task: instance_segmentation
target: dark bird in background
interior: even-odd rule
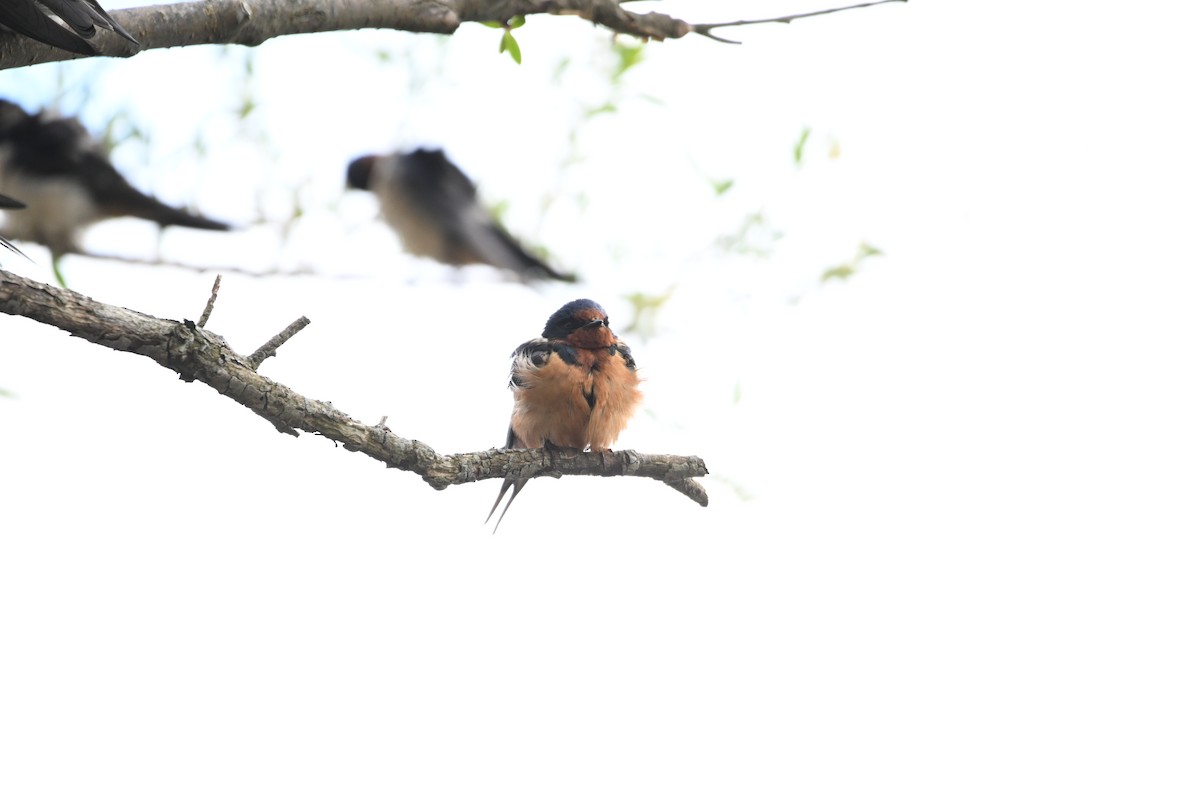
[[[475,184],[439,149],[419,149],[406,153],[362,156],[352,161],[347,169],[347,183],[350,188],[371,191],[378,197],[384,219],[398,234],[407,250],[414,255],[433,259],[452,266],[487,264],[514,274],[525,281],[545,280],[574,281],[574,276],[560,273],[526,250],[500,225],[479,201]]]
[[[642,400],[639,374],[630,350],[611,330],[606,312],[594,301],[580,298],[565,305],[549,317],[541,336],[521,344],[513,353],[509,386],[515,399],[505,447],[527,449],[550,446],[598,450],[610,449]],[[488,517],[489,521],[510,487],[514,490],[497,522],[496,529],[526,480],[506,478]]]
[[[218,231],[230,230],[229,224],[193,214],[165,204],[133,187],[112,165],[100,144],[73,118],[56,118],[44,112],[29,114],[12,102],[0,99],[0,191],[19,197],[27,209],[15,214],[5,214],[4,234],[13,239],[42,243],[50,249],[55,258],[65,253],[80,252],[78,237],[87,226],[100,220],[126,216],[145,219],[163,226],[179,226]]]
[[[0,0],[0,24],[20,34],[55,47],[82,55],[96,55],[96,50],[86,41],[95,37],[98,26],[111,31],[140,47],[140,43],[119,24],[94,0]],[[60,24],[51,17],[51,13],[65,24]]]

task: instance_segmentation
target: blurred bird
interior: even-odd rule
[[[96,55],[96,50],[86,41],[95,37],[98,26],[111,31],[140,47],[140,43],[110,16],[95,0],[0,0],[0,24],[18,33],[52,46],[82,55]],[[56,22],[50,13],[54,14],[65,26]]]
[[[514,405],[505,447],[527,449],[552,446],[598,450],[609,450],[643,398],[637,368],[629,348],[612,333],[606,311],[593,300],[579,299],[564,305],[548,319],[541,337],[523,343],[513,353],[509,386],[514,396]],[[496,524],[496,530],[511,504],[527,481],[522,478],[506,478],[488,517],[489,521],[509,488],[514,489]]]
[[[128,216],[145,219],[166,227],[170,225],[220,231],[230,230],[230,225],[169,206],[133,187],[112,165],[104,151],[75,118],[54,118],[43,112],[33,116],[12,102],[0,100],[0,190],[19,196],[28,209],[19,214],[6,214],[4,234],[14,239],[38,242],[48,247],[56,259],[64,253],[79,252],[78,236],[90,224],[109,218]]]
[[[506,232],[478,200],[476,186],[440,149],[419,149],[406,153],[362,156],[352,161],[347,169],[347,183],[350,188],[372,191],[378,198],[384,219],[399,235],[406,249],[414,255],[433,259],[452,266],[481,263],[509,271],[525,281],[542,280],[576,281],[575,277],[558,272],[527,251]]]

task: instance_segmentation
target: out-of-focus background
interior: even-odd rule
[[[535,17],[515,31],[524,63],[497,53],[501,31],[469,24],[451,38],[373,31],[289,37],[253,49],[198,47],[0,72],[0,95],[32,110],[51,104],[114,141],[113,161],[142,189],[244,226],[233,234],[157,230],[139,221],[98,224],[84,239],[90,251],[163,265],[65,257],[62,271],[73,290],[160,317],[196,319],[218,270],[226,274],[210,327],[247,353],[301,314],[313,320],[262,371],[306,395],[449,453],[501,445],[509,413],[508,357],[563,302],[584,295],[603,303],[644,369],[647,402],[619,445],[706,458],[711,506],[702,509],[657,483],[631,478],[534,480],[494,536],[483,523],[498,482],[434,490],[313,436],[285,437],[248,411],[139,357],[109,351],[22,318],[0,318],[0,796],[16,798],[351,797],[1195,797],[1199,707],[1198,298],[1197,11],[1181,4],[1037,3],[973,4],[930,0],[729,31],[739,47],[698,38],[642,45],[574,19]],[[577,286],[522,286],[483,266],[459,271],[404,255],[370,195],[343,189],[345,163],[360,154],[421,145],[444,146],[516,234],[583,279]],[[803,12],[808,3],[660,3],[653,8],[699,22]],[[47,252],[30,244],[28,261],[3,253],[4,268],[52,283]]]

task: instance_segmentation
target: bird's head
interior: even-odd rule
[[[372,169],[378,157],[374,155],[364,155],[351,161],[347,169],[347,186],[352,189],[369,190],[369,185]]]
[[[598,303],[589,299],[579,299],[566,304],[558,310],[548,319],[542,335],[548,339],[564,340],[573,346],[588,349],[605,348],[615,344],[617,340],[610,327],[608,315]]]

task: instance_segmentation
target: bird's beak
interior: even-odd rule
[[[583,326],[585,328],[591,328],[605,325],[605,319],[595,319]]]

